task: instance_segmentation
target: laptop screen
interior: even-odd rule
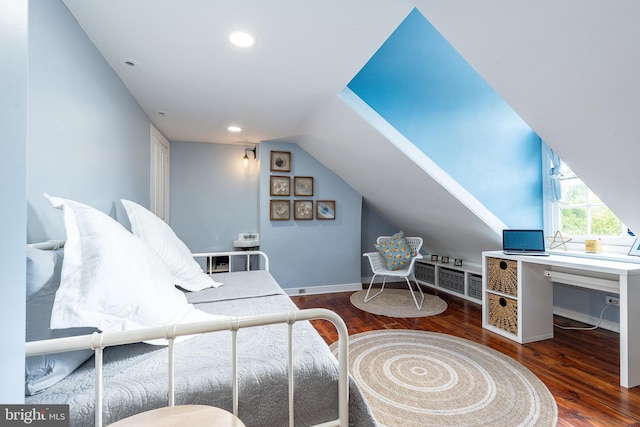
[[[503,251],[545,251],[544,234],[543,230],[503,230]]]

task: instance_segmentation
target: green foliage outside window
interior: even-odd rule
[[[562,232],[567,235],[587,235],[587,214],[585,208],[570,208],[566,209],[561,209],[561,216]]]
[[[564,162],[562,166],[563,177],[561,178],[562,196],[560,203],[560,221],[563,234],[571,236],[600,237],[623,237],[625,229],[623,224],[613,213],[575,174]]]
[[[591,208],[591,235],[598,236],[617,236],[621,235],[621,231],[623,228],[622,222],[605,206]]]

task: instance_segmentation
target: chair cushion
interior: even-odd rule
[[[406,267],[411,261],[414,255],[412,250],[406,239],[403,231],[399,231],[391,236],[391,238],[383,241],[375,246],[381,255],[385,258],[388,271],[389,270],[397,270]]]

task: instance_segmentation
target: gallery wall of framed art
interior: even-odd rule
[[[270,200],[270,221],[287,221],[292,219],[297,221],[320,220],[336,220],[336,200],[314,200],[309,198],[315,195],[315,178],[311,176],[298,176],[282,175],[292,171],[292,153],[287,151],[271,151],[269,156],[270,162],[269,190]],[[293,200],[282,198],[294,196]],[[296,199],[302,196],[306,199]]]

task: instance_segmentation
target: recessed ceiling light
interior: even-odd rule
[[[137,60],[129,58],[121,58],[119,62],[120,62],[120,64],[128,68],[136,68],[141,66],[141,65]]]
[[[229,38],[230,42],[236,46],[241,47],[249,47],[253,46],[255,42],[255,38],[251,35],[245,32],[237,31],[230,34]]]
[[[243,130],[240,127],[232,125],[233,126],[228,126],[228,131],[233,132],[239,132]]]

